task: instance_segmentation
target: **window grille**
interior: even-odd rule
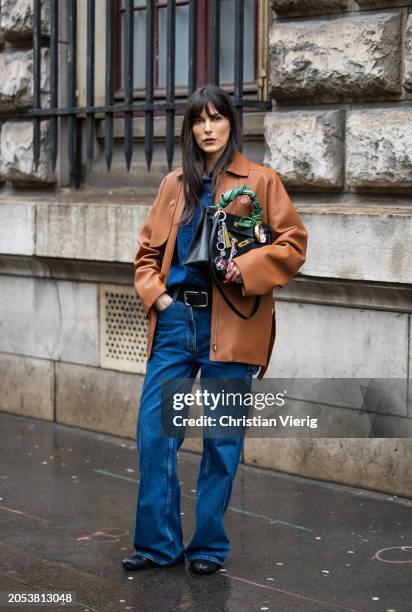
[[[110,171],[113,153],[113,123],[115,114],[124,117],[124,155],[126,167],[129,173],[133,151],[133,117],[143,114],[145,126],[144,150],[147,167],[150,172],[154,143],[154,122],[157,114],[166,114],[165,150],[168,168],[172,169],[174,153],[174,137],[175,115],[185,108],[187,99],[200,83],[198,76],[202,72],[197,53],[199,30],[198,12],[206,0],[191,0],[187,2],[188,45],[187,66],[188,73],[186,101],[176,97],[176,9],[181,3],[171,0],[162,3],[166,12],[166,71],[165,94],[163,99],[155,99],[155,15],[160,5],[154,0],[146,0],[145,15],[144,100],[135,100],[134,76],[136,0],[122,0],[121,7],[123,13],[122,72],[124,99],[119,102],[115,99],[116,57],[120,31],[117,22],[118,0],[106,0],[105,88],[104,105],[95,106],[95,66],[96,0],[86,0],[87,15],[86,36],[86,106],[77,106],[76,90],[78,85],[77,63],[78,53],[77,11],[80,6],[76,0],[67,0],[64,16],[67,33],[67,67],[66,92],[67,106],[58,105],[59,94],[58,35],[62,8],[59,0],[50,0],[50,35],[47,40],[41,32],[42,0],[34,0],[33,35],[33,87],[33,146],[34,166],[38,168],[40,153],[40,121],[49,120],[51,165],[55,171],[58,151],[58,117],[67,117],[67,144],[71,183],[78,188],[82,181],[82,152],[83,122],[87,165],[94,160],[94,139],[96,127],[96,115],[105,119],[104,150],[107,169]],[[271,100],[255,98],[245,95],[244,80],[245,0],[232,0],[233,6],[234,64],[233,101],[242,124],[244,108],[265,110],[272,108]],[[210,72],[207,81],[220,86],[221,42],[221,17],[223,0],[207,0],[210,13]],[[41,108],[41,48],[44,44],[49,47],[49,64],[51,89],[49,108]]]

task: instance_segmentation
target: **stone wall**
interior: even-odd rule
[[[402,314],[399,302],[382,309],[377,293],[370,294],[369,308],[353,308],[354,302],[345,293],[346,278],[360,279],[352,285],[359,307],[362,282],[367,279],[380,281],[386,290],[409,289],[412,280],[401,272],[412,265],[412,227],[403,226],[412,214],[412,2],[399,0],[358,0],[272,0],[273,18],[269,35],[269,88],[273,101],[273,110],[265,116],[265,163],[277,171],[297,203],[310,230],[307,261],[301,270],[306,277],[330,278],[328,288],[322,297],[313,295],[314,305],[281,304],[280,312],[285,318],[286,331],[280,332],[279,343],[287,332],[287,346],[294,345],[294,358],[287,360],[286,371],[302,376],[359,377],[367,370],[373,377],[411,379],[410,361],[412,301]],[[367,479],[370,487],[388,491],[384,483],[391,468],[403,493],[411,495],[406,464],[402,461],[391,467],[393,454],[400,452],[408,462],[412,454],[412,407],[409,399],[396,416],[407,440],[384,440],[382,444],[356,440],[286,440],[265,440],[263,445],[251,440],[246,447],[246,460],[289,472],[346,482],[359,486],[364,480],[365,470],[371,470]],[[270,372],[273,376],[283,371],[282,352],[274,357]],[[381,430],[383,436],[397,435],[386,420]],[[340,280],[339,296],[332,298],[337,286],[332,284],[332,278]],[[293,282],[285,293],[289,296],[297,295]],[[396,216],[400,222],[399,228],[392,232],[391,225]],[[339,223],[335,214],[344,214],[345,222]],[[388,257],[386,266],[381,262],[385,252]],[[382,345],[371,348],[381,337]]]
[[[397,194],[406,196],[403,203],[409,207],[412,172],[412,27],[411,2],[358,2],[327,0],[316,2],[305,0],[273,0],[272,7],[275,12],[269,36],[269,81],[271,94],[274,99],[274,111],[266,115],[265,126],[267,149],[264,161],[279,172],[287,187],[293,190],[337,192],[343,194]]]
[[[33,124],[28,115],[28,110],[32,108],[33,100],[33,61],[32,38],[33,4],[32,0],[3,0],[0,4],[0,171],[0,189],[2,183],[11,188],[45,186],[56,182],[49,160],[48,121],[41,121],[40,160],[37,170],[33,163]],[[41,51],[41,106],[46,107],[50,104],[49,62],[48,51],[45,46]],[[49,35],[49,1],[42,2],[42,12],[41,31],[44,36]]]
[[[250,113],[245,120],[245,155],[274,168],[281,176],[309,232],[308,257],[296,280],[275,293],[277,308],[277,338],[267,377],[412,378],[411,332],[412,294],[412,157],[412,3],[406,0],[355,2],[348,0],[272,0],[273,18],[270,29],[268,79],[274,109],[264,115]],[[118,293],[118,304],[134,304],[132,259],[137,247],[137,237],[166,166],[164,159],[164,120],[156,121],[156,159],[150,178],[144,172],[143,143],[129,175],[124,167],[122,134],[117,133],[112,175],[108,178],[103,153],[96,159],[83,190],[60,189],[49,163],[48,122],[41,122],[41,154],[38,169],[33,166],[33,125],[27,114],[32,102],[31,0],[2,0],[0,10],[0,279],[0,410],[51,420],[133,438],[142,380],[142,364],[110,361],[104,353],[105,334],[102,322],[108,314],[105,292]],[[412,457],[412,385],[397,404],[381,410],[373,430],[380,439],[246,440],[243,460],[253,465],[405,495],[412,495],[410,464]],[[357,406],[336,406],[329,397],[326,403],[343,431]],[[139,356],[144,350],[144,328],[136,300],[136,332],[131,342]],[[42,97],[45,105],[49,95],[47,49],[42,50]],[[182,449],[201,451],[200,441],[188,439]],[[43,35],[49,32],[48,5],[44,1]],[[134,122],[134,137],[142,139],[143,121]],[[96,130],[97,141],[105,135],[103,122]],[[116,118],[115,129],[123,129],[123,121]],[[298,402],[297,412],[307,408]]]

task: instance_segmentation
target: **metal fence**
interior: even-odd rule
[[[41,31],[42,0],[34,0],[33,37],[33,77],[34,83],[32,116],[33,120],[33,145],[34,163],[37,170],[40,157],[40,122],[47,119],[50,123],[49,141],[52,166],[55,171],[58,152],[58,117],[67,116],[68,140],[68,157],[72,184],[77,187],[81,185],[83,164],[81,143],[83,122],[85,123],[86,155],[88,165],[94,160],[94,132],[97,113],[105,118],[104,149],[107,168],[110,172],[113,153],[113,130],[114,114],[120,113],[124,120],[124,154],[126,166],[129,172],[133,150],[133,118],[136,111],[143,111],[145,119],[145,141],[144,148],[147,167],[150,172],[154,143],[154,123],[156,111],[166,115],[165,145],[168,168],[173,169],[175,112],[185,107],[187,102],[176,100],[175,89],[176,29],[176,0],[167,0],[166,13],[167,30],[166,34],[167,66],[165,100],[154,100],[154,74],[155,0],[146,1],[145,100],[137,103],[134,99],[134,0],[124,0],[123,72],[124,78],[124,103],[115,102],[114,95],[115,71],[115,49],[118,42],[119,31],[116,25],[117,0],[106,0],[106,37],[105,106],[95,106],[95,56],[96,10],[95,0],[87,0],[87,55],[86,106],[78,107],[76,98],[77,78],[77,0],[66,0],[65,26],[67,33],[67,106],[59,107],[59,76],[58,53],[61,4],[59,0],[50,0],[50,36],[45,38]],[[264,110],[271,108],[271,101],[244,98],[243,70],[244,54],[244,0],[235,0],[234,15],[234,92],[233,101],[242,124],[243,109],[247,107]],[[188,96],[202,83],[197,83],[198,0],[188,0]],[[211,83],[219,85],[220,48],[220,0],[210,0],[211,20]],[[41,47],[45,45],[49,46],[50,96],[50,108],[41,108]]]

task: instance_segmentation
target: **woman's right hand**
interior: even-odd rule
[[[159,296],[154,303],[154,305],[157,311],[159,311],[163,310],[169,306],[173,301],[172,297],[166,292],[165,292]]]

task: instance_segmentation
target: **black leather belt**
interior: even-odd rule
[[[211,302],[211,287],[180,286],[174,291],[173,295],[174,299],[182,301],[186,304],[196,308],[202,308],[210,306]]]

